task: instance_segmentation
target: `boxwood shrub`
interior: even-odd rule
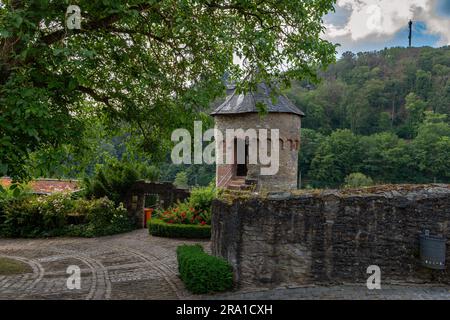
[[[150,235],[156,236],[178,238],[211,238],[211,227],[208,225],[201,225],[179,224],[170,224],[156,218],[152,218],[148,223],[148,227]]]
[[[229,290],[233,287],[233,274],[231,265],[222,258],[211,256],[204,252],[202,246],[198,245],[182,245],[177,248],[177,253],[178,267],[181,279],[185,284],[186,288],[193,293],[198,294],[202,294],[212,292],[217,292]]]

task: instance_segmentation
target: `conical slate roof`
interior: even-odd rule
[[[265,104],[269,113],[289,113],[296,114],[300,116],[304,116],[304,113],[299,109],[284,95],[279,95],[273,102],[270,93],[270,89],[266,84],[262,83],[257,86],[256,92],[250,92],[246,94],[239,94],[234,91],[228,96],[224,102],[211,113],[212,116],[229,114],[252,113],[258,113],[256,106],[257,103],[261,102]]]

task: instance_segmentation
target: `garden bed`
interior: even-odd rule
[[[175,238],[186,238],[205,239],[209,239],[211,236],[211,225],[205,225],[181,224],[167,223],[159,219],[153,218],[148,223],[148,229],[150,234],[154,236],[166,237]]]

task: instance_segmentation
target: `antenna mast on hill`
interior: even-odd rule
[[[413,23],[410,19],[409,24],[409,37],[408,35],[409,43],[409,47],[413,46],[412,45],[412,25]]]

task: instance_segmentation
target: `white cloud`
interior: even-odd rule
[[[331,23],[325,23],[326,29],[325,37],[330,40],[334,40],[337,38],[355,41],[376,37],[381,38],[392,36],[405,27],[410,19],[425,22],[427,26],[427,32],[441,36],[441,45],[450,44],[450,18],[436,14],[437,0],[337,0],[337,6],[343,8],[351,12],[347,22],[342,26],[337,26]]]

